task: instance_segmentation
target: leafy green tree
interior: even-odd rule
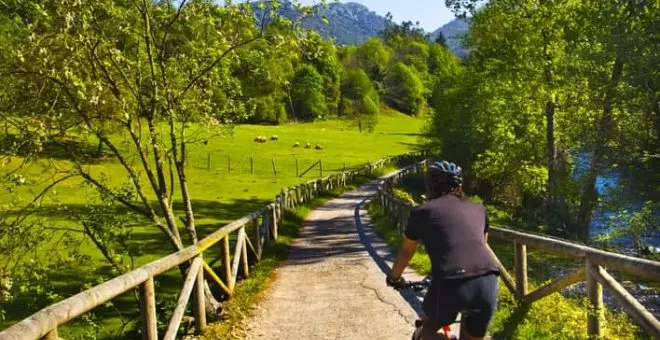
[[[657,21],[655,14],[660,10],[660,3],[631,1],[603,4],[587,1],[578,13],[578,24],[582,35],[573,34],[571,41],[574,54],[583,62],[573,75],[590,80],[585,88],[589,103],[598,109],[593,116],[596,128],[582,130],[591,153],[588,170],[584,178],[577,221],[577,226],[582,238],[588,237],[592,213],[601,198],[596,188],[596,177],[605,169],[618,163],[617,153],[621,152],[627,154],[620,159],[629,159],[631,151],[640,158],[650,145],[644,145],[648,138],[640,136],[639,131],[647,131],[652,122],[651,107],[657,106],[657,86],[647,84],[657,84],[658,78],[657,67],[651,66],[658,61],[656,49],[659,45],[652,37],[657,29],[653,28]],[[600,46],[596,50],[591,46]],[[657,129],[654,137],[657,141]],[[632,148],[625,144],[632,143]]]
[[[566,233],[587,240],[592,213],[601,198],[595,187],[596,178],[611,167],[623,164],[636,168],[648,167],[653,161],[658,139],[653,106],[657,106],[657,73],[652,65],[657,64],[657,42],[652,41],[654,20],[649,13],[657,12],[659,4],[630,1],[603,3],[570,1],[564,2],[542,1],[490,1],[477,10],[482,0],[447,0],[447,4],[460,14],[473,13],[468,41],[472,51],[468,61],[468,74],[481,80],[482,85],[472,89],[479,93],[470,103],[475,120],[464,130],[468,139],[486,133],[487,139],[478,138],[472,166],[483,187],[491,187],[496,195],[511,203],[512,209],[518,209],[522,203],[542,199],[546,202],[545,222],[560,226]],[[452,103],[451,88],[437,86],[431,103],[438,113],[434,125],[436,130],[450,129],[439,125],[452,121],[443,119],[461,110],[444,106]],[[576,168],[575,155],[586,151],[587,169],[579,182],[572,179]],[[562,217],[556,219],[550,214],[558,211]]]
[[[316,31],[310,31],[307,35],[301,42],[301,55],[303,62],[309,63],[315,67],[317,72],[322,76],[323,82],[323,92],[325,99],[325,107],[323,117],[337,115],[338,106],[340,95],[340,75],[342,71],[342,66],[337,57],[336,49],[332,41],[324,40]]]
[[[292,84],[292,107],[294,116],[303,119],[312,119],[323,118],[327,113],[328,109],[324,94],[324,80],[314,66],[305,63],[299,66],[295,74]]]
[[[355,48],[355,52],[347,62],[345,66],[354,68],[358,67],[364,69],[371,80],[376,83],[376,86],[380,89],[384,88],[382,84],[393,56],[393,52],[391,48],[383,43],[379,38],[370,38],[363,44]]]
[[[371,132],[377,123],[377,119],[379,111],[380,99],[375,89],[366,72],[360,68],[353,70],[347,70],[346,75],[342,83],[342,95],[340,103],[340,113],[342,117],[352,121],[357,125],[360,132],[366,129]]]
[[[385,102],[394,108],[408,114],[415,115],[419,113],[425,100],[425,92],[424,85],[417,74],[414,69],[401,62],[394,64],[385,79],[386,90],[384,97]]]
[[[189,243],[198,242],[193,203],[184,162],[187,149],[202,141],[186,131],[190,123],[197,122],[218,129],[241,119],[247,113],[241,103],[215,91],[232,81],[226,66],[237,55],[235,50],[263,39],[264,31],[256,27],[249,6],[228,4],[224,6],[205,1],[77,1],[40,1],[11,0],[3,2],[3,16],[10,16],[10,35],[28,38],[13,42],[0,65],[3,82],[11,82],[24,86],[22,90],[40,99],[43,106],[52,105],[52,97],[39,97],[39,90],[44,83],[52,87],[58,101],[65,104],[79,121],[83,132],[98,140],[121,165],[129,182],[130,194],[126,194],[127,188],[111,186],[98,174],[76,161],[64,171],[68,175],[75,175],[117,203],[148,220],[165,235],[174,250],[182,249],[186,242],[180,234],[181,227],[187,232]],[[181,224],[172,205],[174,191],[179,192],[183,205]],[[208,315],[217,315],[219,306],[206,286]],[[120,146],[113,137],[122,132],[130,147]],[[23,112],[19,111],[14,114],[20,117]]]

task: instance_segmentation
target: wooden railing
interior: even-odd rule
[[[660,322],[611,275],[604,269],[607,268],[654,281],[660,280],[660,262],[647,260],[600,250],[558,239],[491,226],[488,237],[514,242],[514,280],[492,250],[490,250],[502,273],[501,278],[506,286],[520,303],[530,304],[553,293],[558,292],[571,285],[586,280],[587,296],[590,303],[590,311],[587,318],[587,330],[589,336],[601,336],[604,323],[604,313],[602,289],[603,285],[613,295],[632,319],[656,339],[660,339]],[[584,261],[584,265],[565,276],[557,279],[531,292],[528,291],[527,265],[527,246],[538,248],[545,251]],[[375,199],[380,204],[387,219],[401,234],[405,230],[410,213],[414,207],[409,203],[393,196],[392,189],[406,176],[423,171],[426,162],[423,161],[400,170],[380,183]]]
[[[192,307],[196,333],[200,333],[206,328],[206,319],[204,285],[204,278],[220,287],[228,296],[232,295],[236,286],[239,272],[242,277],[249,277],[249,251],[257,261],[262,257],[265,244],[278,238],[278,228],[282,224],[285,209],[290,209],[313,199],[322,193],[345,186],[362,176],[371,175],[374,170],[389,164],[410,161],[423,157],[423,153],[415,153],[386,158],[367,165],[283,189],[273,202],[258,210],[228,224],[193,245],[96,286],[45,308],[0,333],[0,340],[19,339],[58,339],[58,327],[103,304],[122,294],[139,288],[139,305],[144,339],[158,339],[155,301],[154,277],[185,263],[188,265],[183,285],[163,339],[175,339],[187,306],[192,295]],[[222,256],[224,281],[203,258],[204,251],[219,244]],[[233,254],[230,250],[230,236],[236,232]],[[251,242],[247,231],[249,225],[255,234]]]

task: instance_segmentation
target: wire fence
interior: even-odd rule
[[[269,157],[261,155],[245,155],[237,156],[211,152],[204,154],[197,154],[187,157],[186,162],[187,167],[216,174],[225,174],[229,173],[244,174],[249,174],[261,176],[294,176],[302,178],[316,178],[325,176],[329,174],[348,170],[363,165],[358,163],[348,163],[344,161],[330,158],[297,156],[291,155],[276,155]]]

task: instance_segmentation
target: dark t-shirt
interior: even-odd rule
[[[467,278],[494,272],[499,273],[498,267],[490,255],[486,245],[484,233],[488,231],[488,219],[486,210],[483,205],[474,203],[466,199],[461,199],[451,193],[430,201],[414,209],[409,218],[407,227],[404,233],[406,237],[412,240],[422,240],[431,259],[433,277],[450,279]]]

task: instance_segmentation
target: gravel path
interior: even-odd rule
[[[384,270],[390,266],[393,255],[385,243],[373,233],[366,210],[359,208],[361,203],[375,193],[377,183],[373,182],[327,203],[309,214],[298,238],[294,244],[289,258],[276,272],[276,277],[247,325],[247,339],[409,339],[414,329],[414,324],[420,305],[420,298],[407,291],[400,293],[386,286]],[[417,280],[422,278],[409,271],[403,275],[409,280]]]

